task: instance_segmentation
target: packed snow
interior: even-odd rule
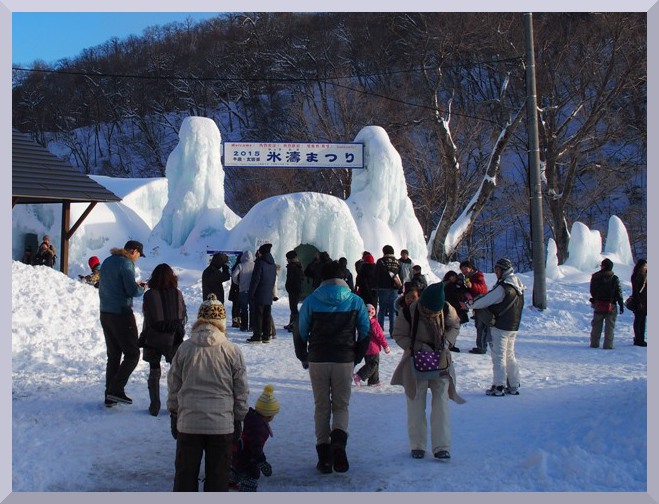
[[[295,358],[291,334],[280,328],[288,322],[288,302],[284,295],[272,307],[278,336],[270,345],[245,344],[247,334],[230,327],[228,337],[242,349],[248,368],[251,406],[267,384],[273,384],[282,409],[273,422],[274,437],[266,444],[266,454],[273,467],[273,477],[260,479],[259,490],[272,492],[327,491],[368,492],[386,491],[529,492],[646,492],[647,454],[647,349],[632,346],[632,317],[628,312],[618,318],[614,351],[588,348],[591,313],[588,301],[588,274],[574,273],[557,282],[548,281],[548,308],[541,312],[531,308],[529,289],[517,346],[522,380],[520,396],[488,397],[483,392],[492,382],[491,356],[466,353],[475,343],[475,330],[471,322],[463,325],[456,345],[463,351],[453,354],[459,392],[468,401],[462,405],[450,404],[452,429],[452,461],[445,465],[431,458],[412,460],[407,444],[405,402],[402,388],[388,384],[402,351],[392,342],[392,354],[381,356],[381,388],[354,387],[351,400],[348,451],[351,467],[347,474],[319,475],[315,468],[316,461],[312,395],[308,375]],[[69,492],[98,491],[168,492],[173,483],[175,442],[170,436],[168,414],[163,410],[156,419],[148,414],[147,363],[140,362],[126,389],[135,402],[132,406],[103,407],[105,348],[96,289],[44,266],[32,267],[14,261],[12,269],[13,485],[14,492]],[[161,260],[173,265],[179,274],[192,323],[201,299],[200,270],[177,267],[177,253],[138,260],[143,277]],[[615,265],[628,293],[630,268]],[[526,286],[532,286],[532,274],[519,275]],[[138,301],[134,309],[140,326],[142,304]],[[490,286],[495,282],[492,274],[485,275]],[[436,265],[437,276],[448,267]]]
[[[93,177],[123,199],[122,203],[98,204],[71,240],[69,276],[47,267],[12,262],[12,488],[14,492],[169,492],[173,482],[175,441],[170,437],[168,412],[148,415],[147,363],[140,361],[125,390],[135,404],[104,408],[105,344],[99,318],[98,290],[79,281],[90,255],[106,258],[111,247],[121,247],[129,238],[144,241],[147,256],[136,263],[137,276],[146,281],[155,266],[165,261],[176,270],[189,312],[188,331],[201,301],[201,274],[208,261],[208,250],[254,250],[259,242],[272,241],[274,257],[285,271],[285,252],[307,242],[353,264],[365,248],[379,258],[383,244],[407,249],[431,282],[441,278],[448,269],[458,270],[458,263],[444,265],[428,260],[421,230],[404,188],[383,203],[379,186],[389,180],[399,188],[400,159],[381,128],[366,128],[357,137],[364,142],[368,168],[353,179],[353,194],[348,200],[312,193],[287,194],[262,201],[240,220],[216,194],[212,198],[205,183],[194,182],[197,172],[221,169],[218,158],[207,153],[218,147],[219,137],[204,120],[181,128],[181,144],[188,145],[169,160],[166,179],[131,180]],[[605,250],[600,235],[577,222],[573,228],[569,251],[574,263],[558,266],[551,240],[547,252],[547,309],[540,311],[532,307],[533,271],[518,274],[528,290],[517,345],[522,382],[519,396],[487,397],[484,392],[492,382],[491,356],[467,353],[476,343],[473,322],[463,325],[456,345],[463,351],[453,354],[459,392],[467,401],[463,406],[450,402],[452,433],[451,462],[445,465],[432,458],[411,459],[407,442],[405,400],[402,388],[388,384],[403,351],[391,342],[392,354],[381,356],[381,387],[353,387],[348,445],[349,472],[322,476],[317,472],[312,397],[308,374],[295,358],[291,334],[282,329],[290,316],[281,273],[278,300],[272,307],[278,335],[270,345],[247,345],[248,334],[229,327],[228,338],[240,346],[248,367],[251,406],[267,384],[272,384],[282,409],[271,424],[275,435],[264,448],[274,474],[258,481],[261,492],[647,492],[647,349],[633,346],[632,313],[618,315],[614,351],[588,348],[591,314],[588,289],[590,277],[603,257],[611,258],[627,297],[633,263],[624,224],[612,216]],[[23,235],[28,232],[58,237],[59,215],[56,205],[24,205],[12,209],[14,259],[20,259]],[[135,316],[141,326],[141,299],[136,299]],[[181,202],[182,213],[176,217],[172,197]],[[73,205],[72,220],[83,211],[84,205]],[[187,142],[192,131],[205,142]],[[489,287],[495,284],[495,274],[485,273]],[[178,179],[174,192],[168,188]]]

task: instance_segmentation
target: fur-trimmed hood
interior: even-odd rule
[[[122,255],[127,258],[131,259],[129,251],[123,248],[116,247],[111,249],[111,255]]]
[[[216,346],[227,340],[225,332],[226,330],[226,321],[199,319],[194,322],[191,329],[190,339],[196,346]]]

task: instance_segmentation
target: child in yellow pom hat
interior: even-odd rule
[[[266,478],[272,475],[272,467],[267,461],[263,449],[266,442],[273,434],[269,423],[279,411],[280,406],[273,394],[274,389],[273,385],[266,385],[262,394],[256,402],[254,408],[250,408],[244,420],[244,425],[241,437],[232,447],[233,452],[230,489],[242,492],[256,492],[261,472]]]

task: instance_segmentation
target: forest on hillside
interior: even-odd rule
[[[224,141],[351,142],[363,126],[383,126],[402,158],[410,197],[426,236],[432,237],[431,258],[445,262],[470,258],[487,271],[501,254],[510,257],[522,270],[531,266],[530,198],[528,140],[525,17],[520,13],[259,13],[223,13],[209,20],[149,27],[142,35],[109,41],[51,65],[38,61],[13,71],[13,126],[47,147],[55,145],[84,173],[128,177],[164,176],[168,156],[177,143],[181,121],[191,114],[215,119]],[[647,256],[647,13],[603,13],[538,13],[532,14],[545,239],[555,239],[561,264],[567,257],[570,228],[577,220],[606,235],[609,216],[615,214],[626,224],[635,258]],[[350,192],[351,170],[269,170],[266,177],[258,170],[227,168],[225,184],[228,205],[240,215],[266,197],[298,191],[317,191],[346,198]],[[458,247],[449,251],[442,245],[453,224],[468,209],[473,217]]]

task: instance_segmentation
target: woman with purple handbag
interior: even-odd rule
[[[455,343],[460,327],[460,321],[455,309],[445,301],[444,283],[440,282],[431,285],[424,289],[419,300],[409,305],[409,313],[396,318],[393,334],[396,343],[405,351],[392,377],[391,385],[403,385],[406,394],[408,435],[412,458],[420,459],[424,457],[427,443],[426,397],[429,388],[431,392],[430,436],[432,452],[435,458],[441,461],[450,461],[450,419],[448,403],[449,398],[460,404],[466,402],[456,393],[454,372],[449,346]]]

